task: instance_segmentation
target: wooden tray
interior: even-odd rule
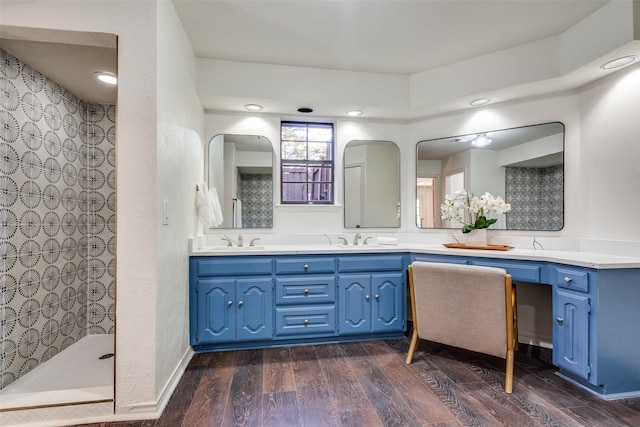
[[[448,248],[469,249],[486,250],[507,251],[512,249],[515,247],[504,245],[494,245],[494,244],[483,246],[469,246],[462,243],[445,243],[444,246]]]

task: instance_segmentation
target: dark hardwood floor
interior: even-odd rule
[[[640,398],[612,401],[604,401],[558,377],[555,368],[542,357],[529,354],[536,348],[524,346],[516,353],[513,395],[504,394],[504,360],[442,345],[421,341],[411,365],[404,364],[409,342],[407,338],[394,340],[360,342],[195,354],[161,418],[156,420],[95,424],[90,426],[148,427],[241,426],[433,426],[640,426]]]

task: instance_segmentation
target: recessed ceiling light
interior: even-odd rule
[[[607,62],[600,67],[603,69],[613,69],[621,67],[631,63],[631,62],[635,61],[636,57],[637,56],[631,55],[627,56],[626,56],[615,59]]]
[[[301,113],[312,113],[313,111],[313,109],[308,107],[302,107],[297,109],[297,111]]]
[[[256,104],[248,104],[244,105],[244,108],[249,111],[259,111],[263,109],[263,106]]]
[[[471,143],[472,146],[478,148],[483,148],[488,146],[492,144],[492,139],[485,134],[479,134]]]
[[[357,116],[361,116],[363,114],[362,111],[358,110],[351,110],[347,112],[348,117],[349,116],[355,117]]]
[[[116,85],[117,83],[117,78],[115,74],[109,72],[97,71],[95,73],[98,79],[103,82],[109,84]]]
[[[470,105],[473,106],[480,106],[488,104],[491,100],[488,98],[479,98],[470,102]]]

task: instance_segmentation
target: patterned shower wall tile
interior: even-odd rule
[[[0,307],[4,315],[0,328],[2,332],[0,350],[8,349],[13,358],[10,363],[3,363],[0,379],[3,386],[85,335],[91,318],[104,324],[109,315],[102,316],[99,307],[88,312],[90,275],[96,277],[103,275],[115,256],[110,247],[114,235],[115,175],[115,106],[89,106],[72,93],[0,49],[0,85],[5,96],[0,99],[0,155],[0,233],[3,239],[0,243]],[[106,292],[105,313],[113,304],[113,293]],[[88,214],[95,215],[100,225],[94,223],[89,233]],[[105,328],[96,326],[92,330],[113,330],[113,319],[108,319],[111,323]]]
[[[539,229],[556,230],[562,228],[563,222],[562,210],[564,186],[563,167],[550,167],[548,168],[507,168],[506,175],[506,197],[513,209],[507,217],[508,229]]]

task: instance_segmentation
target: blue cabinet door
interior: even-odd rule
[[[555,365],[583,379],[588,379],[590,371],[588,346],[589,340],[589,295],[557,289],[555,293],[553,302],[554,310],[553,343],[553,360]]]
[[[206,344],[269,339],[272,337],[273,323],[272,297],[273,293],[271,279],[215,279],[198,281],[197,302],[198,306],[197,315],[197,344]]]
[[[371,278],[373,294],[372,307],[372,328],[374,332],[386,332],[403,330],[404,326],[404,312],[405,302],[403,288],[404,284],[402,271],[397,273],[379,274],[373,274]]]
[[[238,341],[247,341],[254,340],[271,339],[273,331],[273,288],[271,279],[263,278],[258,279],[238,279],[236,284],[237,306],[236,310],[237,314],[237,326],[236,337]]]
[[[338,281],[339,291],[339,335],[360,334],[371,332],[371,275],[367,274],[349,274],[340,276]]]
[[[216,279],[214,280],[198,280],[197,285],[197,340],[199,344],[205,343],[230,342],[235,340],[235,323],[236,319],[235,312],[235,281],[232,279]]]

